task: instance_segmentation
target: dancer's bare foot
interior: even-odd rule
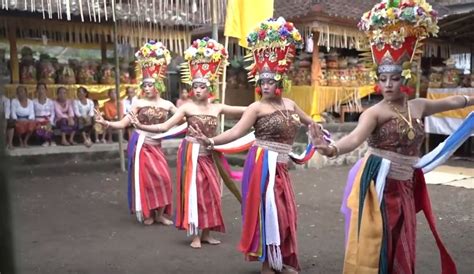
[[[282,270],[281,273],[284,274],[298,274],[298,271],[292,267],[284,265]]]
[[[160,216],[155,217],[155,221],[164,225],[167,226],[173,225],[173,221],[172,221],[168,219],[162,215]]]
[[[199,236],[195,236],[193,240],[190,245],[192,248],[196,249],[200,249],[201,247],[201,240]]]
[[[152,225],[154,223],[154,219],[152,218],[145,218],[144,222],[143,223],[148,226],[148,225]]]
[[[276,274],[276,272],[272,269],[270,267],[268,263],[266,262],[265,261],[262,265],[261,272],[261,274]]]
[[[7,149],[10,150],[14,150],[14,146],[10,144],[8,146],[7,144]]]
[[[207,243],[213,245],[217,245],[221,243],[222,242],[214,238],[209,235],[205,236],[202,236],[201,238],[201,242]]]

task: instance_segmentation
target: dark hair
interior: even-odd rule
[[[56,91],[56,95],[58,95],[61,89],[64,89],[67,93],[67,91],[66,87],[62,86],[61,86],[57,88]]]
[[[22,89],[27,93],[28,93],[27,88],[25,86],[21,85],[17,86],[16,90],[16,94],[18,94],[18,92]]]
[[[37,83],[36,88],[37,91],[40,86],[44,86],[44,87],[47,91],[47,87],[46,83],[42,82],[38,82],[40,83]]]
[[[81,86],[77,89],[77,93],[78,92],[82,91],[85,95],[86,99],[87,98],[89,97],[89,93],[87,89],[83,86]]]

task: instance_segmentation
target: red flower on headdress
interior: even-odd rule
[[[400,87],[400,91],[408,95],[412,95],[415,91],[415,89],[409,86],[403,85]]]
[[[374,84],[374,90],[377,95],[381,94],[381,90],[380,86],[376,84],[375,86]]]
[[[265,30],[261,30],[258,34],[259,38],[263,40],[266,36],[266,31]]]
[[[286,28],[290,33],[293,29],[294,28],[292,23],[291,22],[287,22],[285,25]]]

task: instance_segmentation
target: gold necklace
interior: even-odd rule
[[[406,102],[406,106],[408,114],[408,119],[403,115],[401,114],[400,110],[393,105],[390,101],[387,101],[387,102],[391,108],[395,111],[400,118],[407,123],[408,127],[401,132],[404,134],[408,137],[409,140],[411,140],[415,139],[416,136],[415,131],[413,127],[410,109],[408,103],[409,102]]]

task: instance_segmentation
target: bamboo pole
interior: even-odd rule
[[[121,109],[120,92],[120,85],[119,62],[118,51],[117,28],[117,23],[118,22],[114,21],[113,33],[114,41],[114,48],[115,70],[115,87],[117,102],[117,106],[118,120],[122,120],[122,114],[120,110]],[[126,170],[125,167],[125,163],[123,143],[123,131],[121,128],[119,131],[119,136],[118,141],[120,160],[120,167],[123,172],[127,171]]]
[[[227,66],[224,66],[223,70],[222,85],[222,104],[225,104],[226,94],[226,78]],[[224,132],[225,115],[223,113],[221,116],[221,133]],[[228,52],[229,36],[225,36],[225,41],[224,46],[227,52]]]

